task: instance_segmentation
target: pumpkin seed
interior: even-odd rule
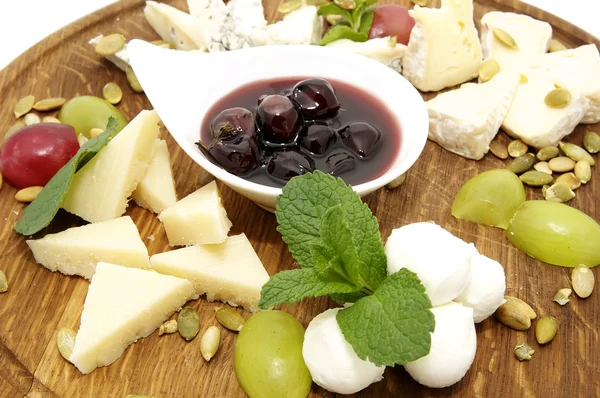
[[[565,182],[558,182],[547,188],[542,190],[545,200],[552,201],[562,203],[566,202],[570,200],[575,197],[575,194]]]
[[[528,82],[528,77],[523,74],[521,74],[520,77],[520,84],[527,84]]]
[[[164,334],[170,334],[175,333],[178,329],[178,325],[176,320],[169,320],[165,322],[159,327],[159,336],[160,336]]]
[[[428,0],[411,0],[413,4],[418,5],[422,7],[426,7],[428,4]]]
[[[356,8],[356,1],[354,0],[333,0],[335,4],[339,6],[341,8],[347,10],[352,10]]]
[[[33,113],[29,113],[25,115],[24,120],[26,126],[28,126],[41,123],[41,119],[40,118],[37,114]]]
[[[327,4],[329,2],[326,0],[306,0],[306,5],[310,5],[317,6],[317,7],[321,5]]]
[[[516,345],[514,350],[514,354],[519,361],[530,360],[535,352],[535,350],[530,346],[526,343],[521,343]]]
[[[219,323],[224,327],[232,331],[240,331],[242,328],[245,321],[244,319],[237,311],[230,307],[221,307],[216,309],[216,317]]]
[[[100,128],[92,128],[89,133],[90,138],[92,138],[96,137],[104,132],[104,129]]]
[[[526,185],[537,187],[545,185],[551,183],[553,179],[552,175],[539,171],[535,170],[531,170],[526,172],[519,177],[523,183],[528,184]]]
[[[535,162],[535,155],[528,153],[518,157],[512,160],[507,164],[506,169],[516,174],[520,174],[529,170],[532,168]]]
[[[507,148],[508,152],[511,157],[516,158],[523,155],[527,153],[528,148],[527,144],[526,144],[520,140],[513,140],[508,144]]]
[[[134,91],[138,93],[142,93],[143,89],[138,80],[132,68],[128,67],[126,70],[126,76],[129,83],[131,87]]]
[[[329,14],[330,15],[325,15],[325,20],[332,26],[336,25],[344,20],[344,18],[343,17],[339,15]]]
[[[499,28],[493,26],[492,31],[497,40],[507,47],[518,50],[519,48],[516,42],[512,36],[507,32]]]
[[[497,61],[493,59],[489,59],[481,64],[479,71],[479,78],[481,82],[486,82],[492,79],[500,70],[500,66]]]
[[[405,182],[406,178],[406,173],[403,174],[386,185],[386,188],[390,189],[394,189],[399,187],[400,186]]]
[[[567,172],[573,170],[575,165],[575,161],[568,157],[560,156],[549,160],[549,167],[552,171],[556,172],[561,173]]]
[[[537,322],[535,331],[536,339],[539,344],[545,344],[553,340],[557,332],[558,326],[557,320],[551,316],[542,316]]]
[[[559,144],[560,148],[568,157],[572,159],[576,162],[580,160],[587,160],[591,166],[595,166],[595,160],[586,150],[579,146],[575,144],[560,141]]]
[[[56,342],[58,350],[65,360],[70,361],[70,357],[72,353],[75,343],[76,336],[76,332],[69,328],[61,328],[58,332],[56,338]]]
[[[181,336],[187,341],[191,340],[198,334],[200,327],[200,322],[198,314],[192,307],[186,306],[180,312],[178,316],[177,321],[178,330]]]
[[[571,98],[571,94],[569,90],[562,88],[557,88],[550,91],[546,96],[544,100],[545,104],[549,107],[554,108],[563,108],[569,105]]]
[[[210,326],[204,333],[201,339],[200,349],[203,357],[206,361],[210,361],[210,360],[216,353],[219,347],[220,341],[220,332],[219,328],[215,326]]]
[[[284,2],[278,7],[278,12],[283,14],[287,14],[301,7],[302,5],[302,0],[288,0]]]
[[[81,134],[78,134],[77,138],[79,143],[80,147],[88,141],[88,139],[85,135]]]
[[[121,34],[116,33],[105,36],[96,44],[95,49],[96,53],[102,56],[110,56],[115,54],[125,47],[126,42],[126,38]]]
[[[7,291],[8,289],[8,282],[7,278],[5,274],[1,269],[0,272],[0,293],[3,293]]]
[[[540,172],[552,175],[552,169],[551,171],[548,165],[548,162],[542,161],[543,162],[539,162],[534,165],[534,169]]]
[[[558,156],[559,152],[559,149],[555,146],[548,146],[540,149],[537,154],[537,158],[541,161],[547,161]]]
[[[576,164],[574,168],[574,174],[578,177],[582,184],[585,184],[590,181],[591,177],[591,167],[588,161],[584,160],[579,160]]]
[[[561,42],[555,39],[551,39],[549,45],[549,52],[553,53],[554,52],[562,51],[567,50],[567,47]]]
[[[557,303],[562,306],[566,305],[570,300],[569,301],[570,294],[571,296],[572,290],[569,288],[562,288],[558,290],[553,299],[553,301]]]
[[[59,119],[53,116],[45,116],[41,118],[42,123],[61,123]]]
[[[31,111],[35,101],[35,97],[33,95],[29,95],[20,99],[16,104],[14,110],[14,114],[17,119]]]
[[[573,189],[573,191],[577,189],[581,186],[581,182],[579,178],[575,176],[575,174],[571,172],[560,175],[554,182],[559,183],[563,182],[567,184],[572,191]]]
[[[536,319],[536,313],[527,303],[517,298],[510,296],[505,296],[506,302],[497,309],[495,313],[497,319],[504,325],[516,330],[526,330],[530,328],[531,324],[531,319]]]
[[[584,136],[583,143],[585,148],[589,153],[594,154],[600,152],[600,135],[594,132],[588,131]]]
[[[499,141],[497,140],[493,140],[490,144],[490,152],[495,156],[503,160],[508,158],[508,151],[506,146]]]
[[[571,277],[573,289],[577,295],[581,298],[586,298],[590,296],[594,288],[595,280],[593,272],[589,268],[582,264],[580,264],[573,269]]]
[[[114,105],[119,103],[121,101],[123,94],[121,89],[118,84],[113,82],[109,82],[104,86],[102,91],[104,99],[105,99],[110,103]]]
[[[50,111],[58,109],[62,107],[66,101],[66,98],[56,97],[48,98],[39,101],[33,105],[33,109],[40,111]]]
[[[166,41],[162,40],[154,40],[156,41],[151,41],[151,44],[163,48],[175,49],[175,46],[172,44]]]
[[[41,186],[32,186],[19,190],[15,195],[15,200],[19,201],[20,202],[29,203],[33,201],[42,190],[44,188]]]

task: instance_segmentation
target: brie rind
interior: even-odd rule
[[[512,72],[501,72],[489,81],[481,84],[468,83],[463,85],[459,89],[442,93],[433,99],[426,102],[429,114],[429,139],[439,144],[446,149],[461,156],[471,159],[480,159],[488,152],[490,143],[498,131],[509,109],[519,84],[519,75]]]
[[[120,69],[125,72],[130,65],[129,60],[127,49],[127,42],[123,48],[113,55],[105,56],[106,59],[111,62]],[[103,35],[98,35],[87,42],[95,48],[100,41],[103,37]]]
[[[390,67],[401,74],[402,68],[401,63],[407,47],[401,43],[397,43],[396,39],[392,37],[385,37],[372,39],[365,42],[357,42],[347,39],[341,39],[331,42],[325,46],[329,47],[346,49],[370,58]]]
[[[588,110],[581,123],[592,124],[600,122],[600,56],[597,47],[593,44],[589,44],[573,49],[546,54],[536,59],[529,67],[534,70],[540,70],[561,81],[567,87],[579,89],[588,102]]]
[[[586,113],[588,108],[587,101],[578,89],[565,86],[562,82],[542,72],[530,70],[522,74],[528,79],[526,83],[520,84],[509,111],[504,120],[502,127],[509,135],[520,139],[527,144],[537,148],[548,146],[556,146],[559,140],[571,133],[580,122]],[[551,108],[545,104],[545,98],[548,93],[556,88],[556,86],[568,88],[571,94],[571,100],[565,108]]]
[[[529,62],[546,53],[552,36],[552,28],[550,24],[535,19],[528,16],[514,13],[493,11],[486,14],[482,17],[481,24],[481,43],[484,60],[492,58],[497,61],[502,69],[522,69],[527,66]],[[514,49],[507,46],[498,40],[491,29],[498,28],[509,34],[516,42],[518,49]]]
[[[477,32],[473,20],[473,0],[442,0],[442,5],[440,9],[425,8],[417,6],[408,13],[414,18],[416,23],[412,30],[406,53],[403,59],[403,74],[415,87],[422,91],[436,91],[463,83],[477,76],[482,58],[482,54]]]
[[[146,1],[146,5],[144,9],[144,14],[147,21],[163,40],[174,45],[176,49],[188,51],[191,50],[205,50],[205,41],[200,27],[192,16],[178,9],[163,3],[158,3],[154,1]]]

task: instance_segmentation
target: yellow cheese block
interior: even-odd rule
[[[127,347],[140,338],[148,336],[185,303],[194,296],[194,287],[188,280],[160,274],[153,271],[124,267],[107,263],[99,263],[88,290],[74,347],[70,360],[82,373],[86,374],[101,366],[109,365],[119,358]]]
[[[143,177],[151,158],[153,145],[159,133],[159,125],[160,120],[156,112],[144,110],[135,118],[104,148],[90,161],[75,174],[71,187],[63,203],[63,208],[69,212],[75,214],[88,221],[93,222],[105,221],[117,218],[125,213],[128,199]]]
[[[174,246],[179,245],[210,244],[221,243],[225,240],[232,225],[222,204],[221,196],[215,181],[213,181],[182,199],[172,206],[161,212],[158,218],[164,225],[170,245]]]
[[[140,237],[136,226],[128,215],[114,220],[71,228],[56,234],[50,234],[39,240],[26,240],[37,262],[53,272],[58,271],[67,275],[78,275],[91,280],[98,262],[108,262],[117,263],[127,267],[144,268],[149,267],[149,258],[147,249]]]
[[[206,294],[208,301],[220,300],[234,306],[240,305],[250,311],[258,311],[258,303],[262,286],[269,280],[269,276],[245,234],[228,237],[222,244],[192,246],[154,255],[150,258],[151,268],[161,273],[188,279],[193,283],[197,294],[201,295]]]
[[[140,206],[158,214],[167,208],[175,204],[177,200],[169,153],[165,140],[157,139],[153,146],[153,156],[143,178],[132,195],[132,199]]]

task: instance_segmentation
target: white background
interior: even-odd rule
[[[5,66],[22,52],[56,30],[85,15],[109,4],[115,0],[0,0],[0,38],[2,38],[2,47],[0,51],[0,69]],[[600,11],[600,0],[525,0],[530,3],[562,17],[600,38],[600,25],[596,22]]]

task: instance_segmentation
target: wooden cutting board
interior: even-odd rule
[[[529,301],[539,315],[550,314],[559,320],[559,333],[553,342],[541,348],[535,341],[534,330],[519,332],[506,328],[492,318],[477,325],[478,349],[474,364],[463,380],[450,388],[438,390],[424,388],[412,380],[401,367],[387,369],[384,380],[359,393],[358,397],[404,396],[409,397],[600,397],[600,341],[599,337],[600,291],[585,300],[574,298],[563,308],[550,301],[558,289],[569,285],[570,270],[541,263],[527,256],[508,244],[501,230],[456,220],[450,216],[450,206],[459,187],[471,177],[484,170],[503,167],[505,163],[489,154],[481,161],[465,160],[428,141],[421,157],[409,172],[405,184],[393,191],[383,189],[364,198],[380,222],[384,240],[394,228],[412,222],[432,220],[463,239],[474,243],[482,253],[501,262],[507,272],[507,293]],[[0,266],[9,278],[10,290],[0,296],[0,397],[124,397],[129,394],[151,394],[157,397],[243,397],[244,393],[235,379],[233,353],[235,335],[224,330],[220,351],[209,364],[200,355],[199,338],[187,343],[177,335],[159,336],[155,333],[128,348],[122,357],[113,364],[85,376],[60,356],[55,343],[56,332],[61,326],[77,329],[88,285],[86,280],[50,272],[36,264],[22,237],[11,231],[24,206],[14,200],[15,189],[5,184],[0,191]],[[124,101],[117,107],[130,119],[151,105],[145,96],[133,93],[121,71],[96,55],[87,40],[99,34],[122,33],[128,38],[159,39],[143,17],[143,0],[121,1],[82,19],[44,39],[0,72],[0,90],[1,96],[0,131],[6,131],[15,121],[12,112],[17,99],[30,94],[39,99],[52,96],[101,95],[101,89],[107,82],[116,81],[124,89]],[[246,232],[270,275],[290,267],[293,260],[277,231],[275,217],[221,184],[228,215],[233,222],[232,234]],[[554,36],[570,47],[599,42],[573,25],[518,1],[476,0],[475,19],[492,10],[520,12],[547,21],[554,26]],[[191,192],[204,182],[207,175],[184,154],[164,130],[170,150],[179,198]],[[154,215],[132,204],[127,211],[136,223],[152,255],[169,249],[164,230]],[[577,197],[569,203],[600,221],[599,193],[600,173],[595,167],[592,181],[577,191]],[[311,299],[286,309],[306,326],[313,317],[335,304],[326,299]],[[203,330],[216,323],[213,308],[220,304],[201,299],[191,303],[200,313]],[[537,350],[531,362],[520,363],[513,356],[512,349],[517,343],[526,341]],[[62,211],[48,232],[60,231],[83,221]],[[278,20],[277,6],[280,0],[265,0],[265,11],[270,21]],[[586,127],[581,126],[567,139],[580,144]],[[315,386],[310,397],[331,397],[335,395]],[[528,199],[541,198],[541,191],[528,189]],[[186,0],[166,1],[186,11]],[[409,7],[409,0],[397,1]],[[600,126],[587,126],[597,131]]]

